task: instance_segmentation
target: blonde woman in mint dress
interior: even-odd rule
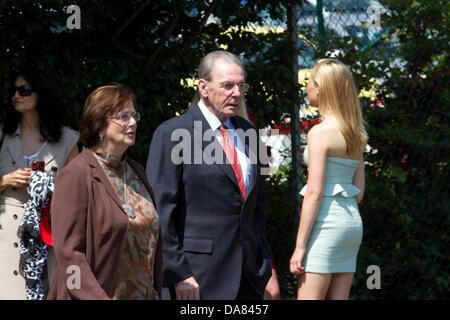
[[[307,92],[311,105],[318,107],[323,121],[312,128],[308,134],[304,158],[309,167],[307,184],[300,193],[304,196],[295,250],[290,261],[290,271],[299,276],[298,300],[327,299],[348,299],[355,270],[357,256],[363,233],[362,223],[357,204],[362,200],[365,186],[363,153],[367,139],[356,89],[351,72],[343,63],[332,59],[322,59],[316,63],[310,75]]]

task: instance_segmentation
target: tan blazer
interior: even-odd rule
[[[51,286],[48,299],[109,299],[113,297],[120,266],[122,253],[124,249],[128,230],[128,217],[123,210],[121,203],[102,167],[89,149],[84,149],[82,153],[70,162],[60,173],[57,177],[51,210],[52,222],[52,230],[56,260]],[[154,266],[154,281],[155,289],[161,298],[162,272],[162,244],[160,235],[158,242]],[[127,157],[128,162],[135,171],[147,188],[153,199],[153,191],[148,183],[144,169],[141,165]]]
[[[0,300],[11,299],[19,300],[26,299],[25,284],[25,280],[21,273],[19,265],[20,255],[20,250],[19,246],[20,240],[17,233],[29,196],[26,188],[9,188],[0,193]],[[61,140],[57,143],[47,143],[39,155],[39,159],[45,161],[45,170],[49,172],[54,165],[60,169],[65,165],[68,156],[78,140],[79,134],[75,131],[67,127],[63,127]],[[20,140],[20,124],[13,135],[7,135],[1,148],[0,153],[0,177],[18,169],[26,167],[26,163],[24,157]],[[50,249],[48,261],[49,273],[52,271],[54,256]]]

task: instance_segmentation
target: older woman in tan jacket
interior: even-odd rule
[[[90,94],[86,102],[80,125],[80,139],[86,147],[80,155],[61,171],[57,179],[51,209],[53,238],[56,257],[56,264],[48,299],[159,299],[161,295],[162,261],[162,250],[159,219],[154,204],[151,188],[147,181],[144,169],[141,165],[127,157],[126,150],[135,143],[136,130],[140,115],[136,111],[136,100],[130,91],[119,85],[108,85],[97,89]]]

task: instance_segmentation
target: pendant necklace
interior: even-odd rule
[[[128,216],[129,218],[134,219],[136,218],[136,215],[134,211],[128,203],[127,200],[127,196],[126,177],[127,169],[126,167],[127,165],[128,164],[124,163],[125,168],[124,169],[123,180],[124,192],[125,194],[124,201],[125,199],[123,208],[125,212]]]

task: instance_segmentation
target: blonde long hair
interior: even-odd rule
[[[322,115],[329,114],[337,120],[339,128],[346,141],[347,147],[346,153],[351,156],[358,155],[366,144],[368,138],[362,117],[361,107],[356,88],[351,71],[342,62],[332,59],[322,59],[317,62],[312,70],[310,78],[315,81],[319,88],[319,111]]]
[[[246,104],[244,96],[241,101],[241,105],[236,114],[236,115],[241,117],[248,121],[248,122],[252,123],[248,115]]]

